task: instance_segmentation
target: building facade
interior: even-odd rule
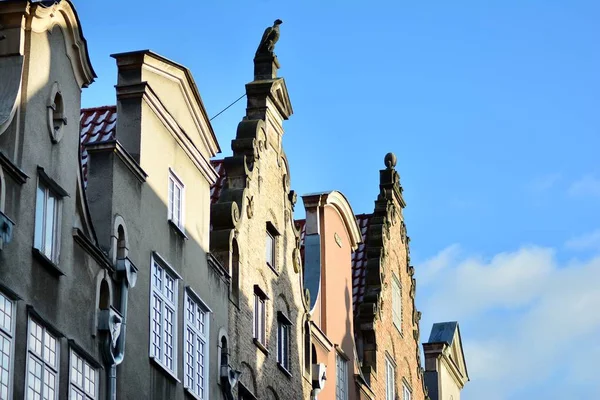
[[[232,143],[233,155],[215,163],[223,179],[213,189],[213,203],[211,211],[211,251],[226,267],[231,277],[228,350],[229,361],[239,372],[239,382],[232,392],[240,399],[270,399],[304,398],[302,381],[310,379],[303,368],[301,335],[305,312],[299,256],[298,232],[295,227],[293,217],[295,196],[290,187],[290,172],[282,144],[283,124],[293,113],[284,79],[277,77],[278,61],[272,52],[254,57],[254,80],[246,85],[247,105],[246,114],[238,126],[236,136]]]
[[[458,322],[446,322],[444,323],[435,323],[432,328],[428,342],[423,344],[425,357],[425,380],[431,400],[460,400],[460,394],[465,385],[469,380],[463,349],[459,326]]]
[[[82,88],[92,83],[95,77],[76,13],[69,2],[62,2],[51,8],[23,1],[0,4],[0,121],[0,202],[2,222],[2,248],[0,252],[0,335],[2,358],[0,381],[0,399],[47,398],[68,398],[69,393],[96,398],[102,390],[97,383],[103,370],[98,337],[93,335],[94,311],[89,305],[97,303],[96,290],[98,276],[115,269],[95,245],[95,237],[86,208],[79,165],[79,128],[78,123]]]
[[[355,215],[348,200],[337,191],[302,196],[307,218],[295,222],[296,193],[291,189],[291,172],[282,143],[283,123],[294,113],[284,79],[276,75],[280,65],[273,49],[279,37],[280,20],[266,30],[254,59],[254,79],[246,85],[247,107],[231,144],[232,156],[213,160],[221,150],[190,70],[149,50],[113,54],[118,70],[114,105],[81,110],[81,93],[95,78],[77,13],[69,0],[45,1],[16,0],[0,2],[0,353],[0,400],[9,399],[254,399],[281,400],[428,399],[427,382],[431,400],[457,396],[468,379],[458,324],[436,324],[425,350],[426,380],[421,367],[419,349],[419,313],[414,306],[415,283],[402,211],[405,207],[394,155],[386,156],[374,212]]]
[[[372,214],[358,216],[364,233],[364,242],[354,255],[354,302],[356,335],[358,352],[364,378],[377,399],[385,399],[422,400],[428,397],[424,382],[419,349],[419,325],[420,315],[415,306],[416,281],[414,277],[414,267],[410,266],[409,242],[403,217],[403,210],[406,204],[403,198],[399,175],[395,168],[397,159],[394,154],[388,153],[385,158],[386,168],[380,171],[379,194]]]

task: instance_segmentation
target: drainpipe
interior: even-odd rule
[[[103,348],[106,362],[107,362],[107,400],[116,400],[117,376],[117,366],[123,362],[125,354],[126,334],[126,326],[129,288],[134,288],[137,278],[137,269],[128,258],[117,260],[117,275],[120,279],[121,283],[121,291],[120,306],[118,312],[120,316],[112,319],[112,323],[108,323],[109,332],[106,336]]]

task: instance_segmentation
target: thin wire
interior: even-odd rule
[[[221,111],[211,118],[210,119],[209,121],[211,121],[220,115],[235,104],[244,97],[247,95],[245,93],[236,100]]]

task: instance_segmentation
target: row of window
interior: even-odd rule
[[[34,247],[47,257],[52,262],[57,263],[59,258],[60,236],[61,205],[63,196],[49,181],[44,179],[40,175],[36,196],[35,221]],[[172,170],[169,170],[168,193],[168,219],[183,232],[184,214],[184,186],[181,180],[174,174]]]
[[[151,275],[150,311],[151,319],[150,334],[151,338],[150,349],[150,357],[161,366],[176,377],[177,373],[177,344],[178,282],[181,278],[172,269],[156,255],[152,257]],[[191,289],[187,288],[184,298],[184,331],[182,336],[184,348],[184,387],[201,399],[208,399],[208,391],[209,323],[210,310]]]
[[[26,400],[54,400],[58,399],[60,361],[60,346],[58,338],[40,323],[30,317],[28,321],[27,348]],[[0,292],[0,400],[7,400],[12,397],[12,387],[14,352],[15,322],[15,303]],[[70,354],[69,400],[94,400],[98,398],[98,370],[72,348]]]
[[[289,373],[290,371],[290,365],[291,321],[280,310],[277,314],[277,363]],[[266,303],[268,298],[264,292],[257,286],[255,286],[254,301],[254,306],[253,337],[259,346],[266,348]]]

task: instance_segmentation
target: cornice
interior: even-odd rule
[[[90,61],[87,44],[81,29],[78,16],[70,0],[62,0],[49,7],[39,3],[33,3],[30,8],[26,26],[26,29],[38,33],[51,32],[57,24],[63,31],[65,39],[65,49],[74,71],[77,80],[80,87],[88,87],[94,80],[97,77]]]

